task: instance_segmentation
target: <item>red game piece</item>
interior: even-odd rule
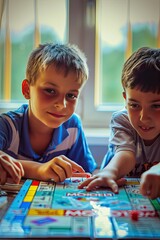
[[[92,175],[90,173],[86,173],[86,178],[90,178]]]
[[[138,221],[139,217],[139,213],[138,210],[133,210],[130,212],[130,216],[133,221]]]

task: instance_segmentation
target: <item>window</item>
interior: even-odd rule
[[[112,112],[123,107],[122,89],[120,79],[121,81],[121,73],[124,62],[130,55],[134,51],[143,46],[160,47],[160,0],[117,0],[96,0],[95,4],[96,20],[94,28],[90,27],[85,32],[85,41],[88,40],[86,44],[86,51],[89,58],[91,74],[88,84],[86,87],[83,100],[83,122],[89,126],[104,127],[108,127],[108,126]],[[89,99],[85,96],[90,95]],[[91,41],[93,37],[95,42]]]
[[[41,42],[64,42],[68,41],[68,2],[65,0],[56,1],[58,0],[31,0],[27,1],[23,0],[6,0],[1,7],[2,16],[1,21],[0,50],[2,53],[0,57],[0,70],[1,74],[0,79],[0,98],[5,100],[14,102],[18,100],[20,101],[24,101],[24,97],[21,93],[21,83],[25,76],[25,71],[29,53],[31,52],[33,48]]]
[[[140,47],[145,45],[153,47],[160,47],[160,23],[160,0],[77,0],[5,0],[0,2],[0,63],[0,96],[1,102],[0,111],[2,108],[2,100],[9,98],[16,104],[17,100],[24,101],[21,91],[21,82],[24,78],[27,58],[37,41],[45,42],[52,41],[70,42],[78,45],[85,53],[88,60],[89,72],[89,79],[82,92],[77,110],[82,119],[84,127],[108,128],[112,112],[123,106],[122,90],[120,81],[122,68],[124,62],[131,53]],[[7,84],[6,78],[11,80]],[[6,54],[6,46],[9,52]],[[7,60],[9,64],[6,64]]]
[[[122,94],[121,95],[122,90],[120,80],[121,76],[121,72],[124,62],[129,56],[132,52],[143,46],[158,47],[158,30],[159,8],[160,0],[149,1],[151,0],[119,0],[121,1],[113,0],[98,0],[97,3],[97,16],[98,18],[97,29],[99,36],[97,47],[99,51],[97,59],[99,59],[100,70],[99,75],[100,80],[97,85],[100,84],[99,91],[99,100],[97,104],[107,105],[123,103]],[[143,10],[145,5],[145,11]]]

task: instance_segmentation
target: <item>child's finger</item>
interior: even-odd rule
[[[149,196],[151,191],[151,187],[149,181],[146,181],[145,178],[141,180],[140,185],[140,193],[145,196]]]
[[[121,178],[116,181],[118,185],[118,186],[122,186],[126,184],[127,180],[125,178]]]
[[[20,181],[21,177],[20,173],[19,175],[20,170],[19,169],[14,162],[15,161],[11,161],[8,157],[6,160],[6,156],[2,156],[1,159],[1,164],[4,170],[5,171],[6,171],[8,175],[10,175],[15,183],[18,183]]]
[[[18,167],[20,171],[21,177],[24,176],[24,170],[22,165],[19,161],[15,161],[16,166]]]
[[[92,176],[94,177],[91,177],[83,182],[83,183],[80,184],[78,188],[83,188],[85,187],[87,191],[90,191],[95,189],[99,187],[107,187],[111,188],[114,193],[118,193],[118,187],[117,183],[113,180],[108,179],[106,180],[103,179],[95,176],[96,177]]]
[[[2,185],[6,183],[7,179],[7,173],[6,172],[0,164],[0,184],[2,184]]]
[[[75,162],[64,156],[63,155],[63,159],[71,164],[72,168],[72,172],[78,172],[83,173],[86,171],[82,168],[84,167],[82,167],[78,164]]]
[[[54,179],[55,182],[60,182],[64,181],[68,176],[66,175],[69,174],[64,165],[61,166],[61,165],[56,164],[55,166],[55,164],[51,166],[51,171],[48,172],[50,172],[48,177],[52,179]],[[71,174],[70,175],[71,177]]]
[[[91,176],[91,174],[89,173],[84,172],[86,173],[80,173],[76,172],[74,173],[73,171],[72,176],[73,177],[81,177],[90,178]]]
[[[65,156],[63,155],[62,155],[58,157],[55,157],[50,165],[50,166],[52,170],[51,175],[54,175],[50,177],[53,178],[56,182],[60,181],[64,181],[65,179],[73,176],[82,177],[88,177],[90,176],[89,173],[85,173],[85,171],[82,167]],[[84,175],[78,175],[78,173],[80,174],[80,173]],[[75,174],[77,175],[74,175]]]
[[[159,186],[158,186],[153,183],[149,185],[145,191],[144,194],[142,192],[143,195],[149,197],[147,198],[153,199],[157,198],[159,195]]]
[[[118,193],[118,186],[116,182],[117,181],[112,180],[108,179],[110,180],[107,180],[107,186],[111,188],[114,193]]]
[[[104,185],[101,178],[100,178],[96,176],[94,177],[95,176],[91,177],[85,181],[86,183],[86,190],[89,191],[94,190],[96,188],[104,186]]]
[[[84,187],[88,186],[89,183],[93,181],[94,177],[93,175],[92,177],[91,177],[80,183],[78,187],[79,189],[83,189]]]

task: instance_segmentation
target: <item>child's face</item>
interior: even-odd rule
[[[142,92],[138,90],[134,89],[130,89],[128,87],[123,95],[125,99],[128,112],[129,119],[133,127],[145,142],[146,146],[147,144],[149,145],[153,143],[156,138],[160,133],[160,94],[156,94],[151,92]]]
[[[36,119],[38,123],[42,123],[46,126],[52,129],[59,127],[63,123],[69,119],[75,110],[78,99],[82,86],[83,85],[76,81],[76,77],[75,73],[71,72],[65,77],[63,71],[56,71],[53,65],[47,68],[37,79],[35,85],[28,85],[29,89],[29,114],[30,122],[35,122]],[[25,83],[24,85],[27,84],[29,83]],[[23,88],[23,84],[22,87]]]

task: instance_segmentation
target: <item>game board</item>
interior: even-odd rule
[[[127,184],[119,189],[119,194],[115,194],[108,189],[102,189],[90,192],[88,192],[84,189],[78,189],[77,186],[79,182],[85,180],[82,178],[70,178],[72,179],[67,179],[62,183],[44,182],[27,179],[16,197],[6,213],[0,224],[0,239],[6,238],[9,239],[15,238],[38,239],[44,238],[59,239],[120,239],[160,239],[160,198],[151,201],[147,198],[143,197],[139,192],[139,179],[127,179]]]

